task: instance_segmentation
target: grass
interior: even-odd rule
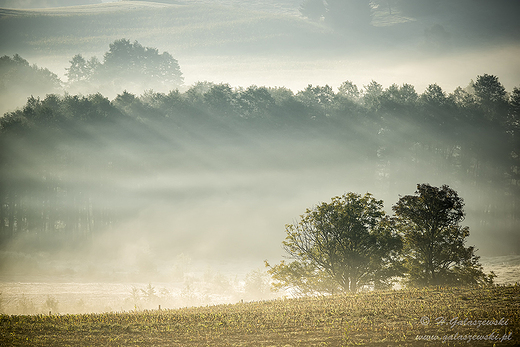
[[[169,310],[95,314],[67,315],[0,316],[0,344],[11,346],[229,346],[325,346],[359,345],[382,346],[432,346],[441,345],[502,346],[518,345],[520,341],[520,285],[482,288],[436,288],[334,295],[325,297],[313,297]],[[449,336],[460,339],[469,336],[489,336],[500,339],[505,335],[505,341],[455,341],[447,342],[418,340],[418,336],[425,338]],[[473,325],[482,320],[488,321],[479,327]]]

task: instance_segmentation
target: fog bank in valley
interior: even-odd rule
[[[401,195],[413,194],[418,183],[450,186],[465,200],[466,224],[471,228],[468,243],[476,246],[491,268],[500,268],[500,284],[513,277],[494,257],[511,257],[516,270],[520,241],[518,174],[520,98],[519,30],[513,2],[441,1],[327,1],[310,11],[307,1],[176,1],[79,1],[67,4],[61,1],[0,2],[0,192],[0,294],[0,310],[25,314],[56,309],[55,297],[64,313],[206,304],[272,298],[263,260],[275,263],[283,258],[284,225],[296,221],[305,210],[346,192],[369,193],[383,200],[388,214]],[[41,296],[31,282],[73,282],[99,296],[81,302],[78,297],[46,288],[47,298]],[[91,287],[97,282],[114,285],[103,289]],[[103,291],[117,293],[118,299],[105,295]],[[97,300],[114,304],[92,305]]]

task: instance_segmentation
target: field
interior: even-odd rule
[[[3,33],[0,44],[5,52],[12,51],[23,55],[70,54],[105,51],[108,43],[123,37],[138,41],[147,46],[158,47],[161,51],[167,50],[176,56],[180,54],[198,54],[209,51],[229,54],[246,46],[260,50],[266,45],[283,47],[291,42],[295,43],[314,35],[320,35],[326,30],[321,26],[308,22],[302,18],[284,13],[262,12],[240,7],[228,7],[212,3],[195,2],[191,4],[178,5],[144,2],[116,2],[104,4],[50,9],[24,10],[0,9],[0,27]]]
[[[377,48],[379,43],[388,43],[389,37],[376,37],[388,32],[393,24],[411,22],[408,18],[391,15],[381,10],[374,10],[374,27],[385,26],[384,30],[376,30],[368,41],[358,35],[335,35],[333,30],[322,22],[314,22],[302,17],[298,10],[300,1],[273,2],[259,1],[248,2],[228,1],[192,0],[172,4],[138,1],[124,1],[92,5],[38,9],[0,9],[0,54],[12,55],[17,53],[32,60],[44,56],[64,56],[68,59],[79,52],[87,56],[103,54],[110,43],[121,38],[136,40],[146,46],[156,47],[161,51],[168,51],[177,58],[194,58],[201,55],[224,56],[240,55],[259,56],[278,54],[297,56],[314,52],[315,57],[322,57],[325,49],[329,56],[338,50],[351,56],[371,41]]]
[[[520,285],[520,255],[483,258],[484,271],[496,271],[495,287],[409,289],[299,298],[274,296],[260,270],[248,278],[243,260],[232,260],[245,268],[223,274],[212,268],[191,269],[170,255],[189,249],[191,243],[216,254],[225,254],[220,248],[253,257],[282,240],[270,243],[295,211],[321,199],[361,186],[365,178],[358,178],[358,154],[331,150],[328,142],[320,146],[317,140],[283,138],[279,146],[258,140],[258,156],[244,147],[216,146],[214,153],[197,144],[167,155],[176,164],[159,163],[166,170],[137,169],[136,184],[123,173],[117,184],[129,183],[129,191],[153,203],[125,224],[93,241],[93,252],[74,253],[73,261],[65,260],[70,249],[56,254],[11,248],[0,249],[0,346],[396,346],[520,346]],[[360,31],[335,31],[323,20],[315,22],[302,17],[297,9],[304,0],[177,0],[169,4],[139,1],[120,1],[95,5],[40,9],[0,9],[0,56],[19,54],[31,63],[56,73],[71,94],[81,93],[67,86],[66,69],[75,54],[102,59],[112,41],[124,38],[171,53],[180,63],[185,89],[198,81],[230,83],[234,89],[251,85],[284,86],[296,92],[311,84],[337,86],[350,79],[361,88],[373,79],[384,85],[412,83],[420,94],[429,83],[439,83],[448,93],[484,72],[499,76],[508,90],[518,85],[520,46],[514,30],[499,39],[488,33],[481,38],[488,25],[466,25],[433,16],[409,18],[396,11],[388,13],[385,7],[375,8],[371,27]],[[0,114],[24,106],[29,95],[45,97],[45,91],[33,92],[18,86],[19,80],[0,77]],[[94,87],[112,100],[124,90],[140,95],[144,90],[117,85],[108,92]],[[507,245],[515,243],[491,229],[489,233],[476,229],[476,240],[485,233]],[[129,166],[144,167],[130,149],[121,148]],[[359,163],[373,163],[364,156]],[[156,249],[168,255],[164,260]]]
[[[65,69],[70,66],[70,59],[79,52],[87,59],[94,56],[102,61],[110,43],[122,37],[172,54],[179,62],[186,87],[200,81],[224,82],[236,87],[246,87],[250,85],[285,86],[295,91],[303,89],[309,84],[338,86],[347,79],[353,81],[360,87],[374,80],[385,85],[411,83],[421,92],[429,83],[437,83],[449,91],[485,72],[499,75],[508,90],[516,86],[519,74],[516,62],[519,48],[515,40],[493,40],[480,47],[480,35],[441,18],[418,19],[405,17],[395,10],[390,15],[385,6],[375,7],[371,30],[362,30],[353,35],[337,33],[323,21],[314,22],[302,17],[299,12],[300,0],[269,1],[211,0],[178,0],[169,4],[139,1],[122,1],[92,5],[42,9],[0,9],[0,56],[19,54],[31,63],[49,69],[66,82]],[[424,31],[439,21],[450,34],[447,42],[431,45]],[[9,99],[0,110],[1,114],[22,106],[28,95],[39,93],[25,92],[16,100]],[[131,92],[139,94],[143,91],[125,87]],[[38,94],[43,97],[49,91]],[[111,92],[109,98],[117,96]]]
[[[96,314],[64,315],[0,316],[0,344],[12,346],[217,346],[330,346],[353,345],[388,346],[433,346],[438,345],[505,346],[518,345],[520,330],[520,285],[469,289],[455,288],[437,288],[363,293],[254,302],[180,309]]]

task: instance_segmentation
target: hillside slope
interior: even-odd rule
[[[311,23],[295,16],[250,10],[242,7],[229,7],[221,5],[198,2],[177,5],[151,2],[134,1],[70,7],[30,10],[0,9],[0,29],[4,34],[0,39],[1,54],[26,53],[55,54],[84,51],[101,51],[113,40],[123,37],[138,41],[173,52],[198,53],[205,51],[228,53],[232,50],[256,49],[280,47],[290,44],[295,45],[299,42],[324,33],[326,29],[320,25]]]
[[[438,345],[489,346],[496,343],[502,346],[518,345],[520,330],[520,286],[462,289],[434,288],[430,289],[377,292],[261,302],[244,303],[173,310],[160,310],[139,312],[75,315],[0,316],[0,340],[8,345],[26,346],[30,345],[47,346],[118,346],[122,345],[159,346],[321,346],[359,345],[376,346],[413,346]]]

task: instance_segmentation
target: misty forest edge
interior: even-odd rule
[[[51,250],[56,241],[68,243],[102,231],[138,210],[143,202],[130,200],[126,211],[110,211],[110,196],[125,195],[112,181],[113,173],[129,170],[145,170],[182,158],[176,155],[187,141],[193,141],[203,147],[267,144],[278,137],[286,137],[305,142],[325,140],[336,151],[343,149],[361,151],[365,159],[363,171],[391,186],[392,176],[405,174],[392,164],[396,152],[416,167],[448,169],[454,179],[470,180],[478,190],[483,182],[494,182],[493,193],[514,204],[512,208],[495,205],[483,210],[481,224],[489,223],[485,217],[506,213],[503,228],[514,228],[519,218],[514,207],[518,205],[518,131],[520,111],[520,91],[517,87],[509,94],[495,76],[484,74],[466,88],[458,88],[449,95],[436,84],[431,85],[420,96],[410,84],[384,88],[374,81],[362,90],[347,80],[334,92],[330,86],[309,86],[296,94],[286,88],[251,87],[234,89],[228,85],[199,82],[182,93],[177,89],[166,94],[148,91],[139,97],[125,91],[111,101],[99,93],[86,96],[49,94],[43,99],[30,97],[24,108],[5,114],[0,121],[2,156],[2,184],[0,214],[2,243],[20,236]],[[178,87],[182,84],[182,73],[172,56],[125,40],[119,40],[112,44],[102,63],[93,59],[87,62],[79,55],[75,56],[68,71],[70,83],[103,83],[102,76],[118,79],[122,84],[131,80],[136,67],[142,73]],[[32,73],[45,83],[56,86],[62,83],[50,71],[30,65],[19,56],[4,57],[0,61],[12,71],[23,69]],[[124,144],[139,160],[137,167],[126,168],[125,158],[113,151],[102,153],[104,147],[112,148]],[[78,169],[102,175],[99,182],[84,180],[83,186],[70,185],[73,172]],[[30,164],[17,159],[19,151],[32,153]],[[129,48],[116,60],[117,47]],[[426,128],[429,136],[413,136]],[[481,191],[478,197],[485,200],[487,191]],[[145,63],[138,59],[146,55]],[[29,164],[33,172],[27,174]]]

